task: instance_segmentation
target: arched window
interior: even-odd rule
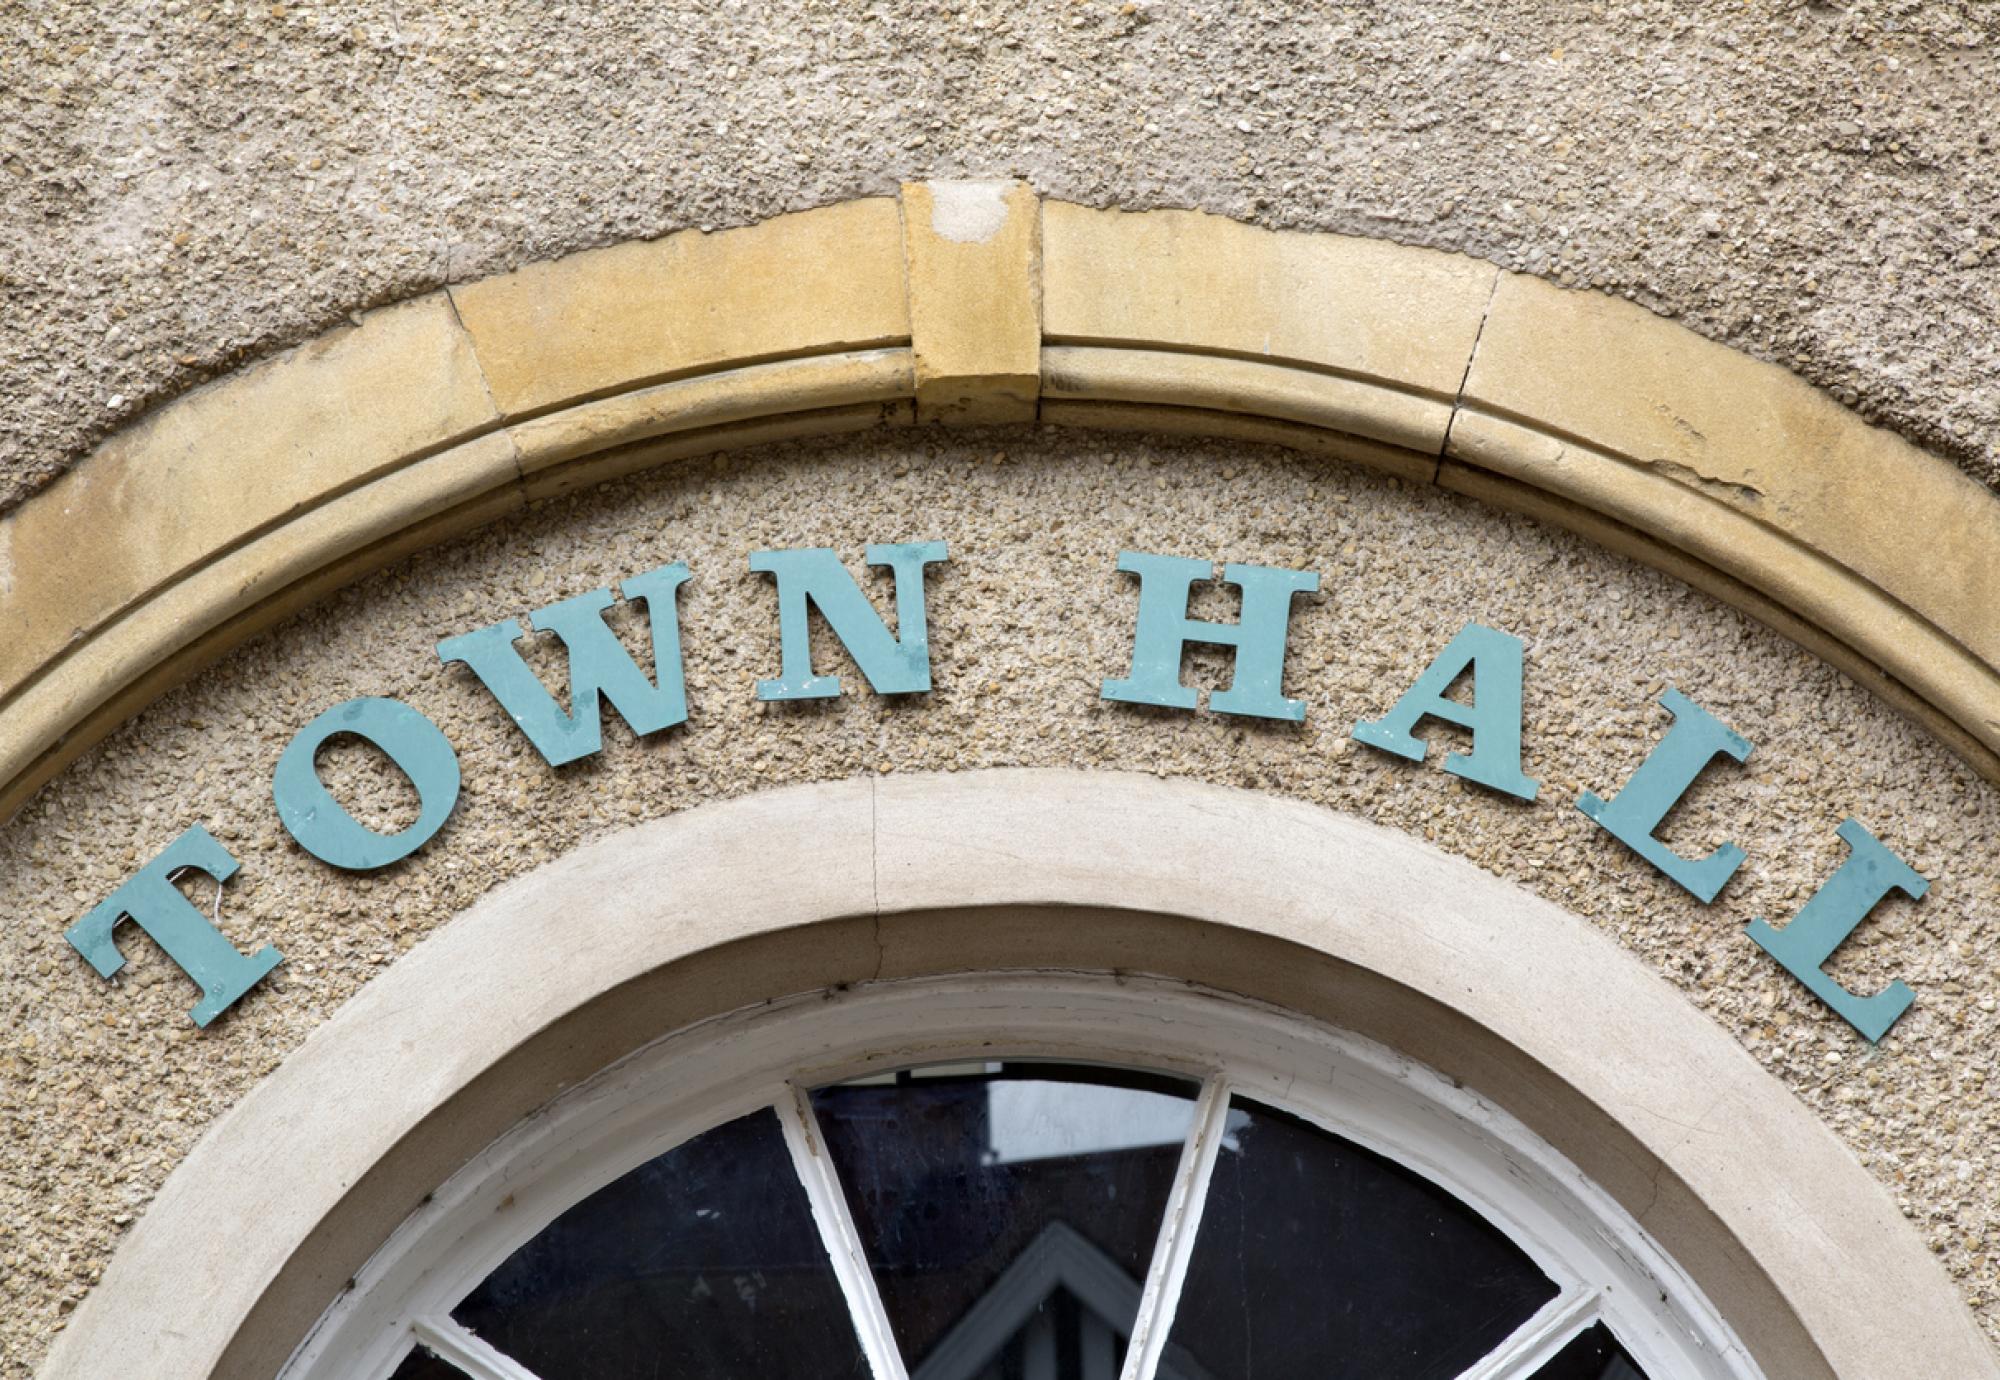
[[[1277,1010],[1179,984],[1063,974],[1014,974],[879,984],[762,1007],[683,1030],[609,1070],[517,1128],[447,1182],[374,1259],[286,1368],[287,1380],[356,1375],[371,1380],[626,1380],[630,1377],[924,1380],[1503,1380],[1750,1378],[1759,1372],[1706,1302],[1629,1216],[1511,1117],[1432,1072],[1375,1045]]]

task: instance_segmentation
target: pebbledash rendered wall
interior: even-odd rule
[[[206,1128],[362,984],[494,885],[629,824],[784,783],[1018,764],[1154,772],[1287,795],[1407,831],[1585,916],[1683,991],[1802,1099],[1890,1191],[1998,1340],[1993,1050],[2000,1021],[2000,797],[1960,753],[1825,662],[1714,597],[1559,528],[1381,469],[1252,443],[1020,425],[950,429],[896,425],[691,459],[548,497],[313,600],[109,733],[0,824],[0,1052],[0,1350],[7,1375],[30,1375],[153,1193]],[[0,169],[30,191],[2,208],[10,493],[22,500],[142,407],[370,307],[577,248],[891,191],[903,175],[1029,173],[1040,191],[1094,206],[1178,205],[1451,248],[1666,309],[1713,338],[1789,365],[1983,481],[1996,473],[1996,161],[1976,114],[1994,75],[1992,19],[1970,5],[1521,7],[1496,15],[1430,3],[1383,12],[1164,4],[549,13],[411,18],[353,7],[184,5],[123,27],[76,6],[13,14]],[[436,641],[678,559],[695,571],[681,598],[690,722],[644,742],[613,721],[590,762],[551,772],[469,674],[437,664]],[[1285,687],[1308,705],[1299,727],[1105,704],[1097,686],[1128,665],[1136,589],[1114,566],[1124,548],[1318,570],[1323,590],[1293,610]],[[278,752],[313,714],[353,695],[395,695],[431,715],[459,748],[466,789],[446,833],[389,875],[356,878],[308,858],[278,826],[268,787]],[[948,540],[928,592],[935,692],[914,705],[875,698],[830,641],[816,653],[850,693],[820,706],[760,705],[751,686],[777,668],[776,605],[751,549],[828,544],[855,570],[869,541]],[[229,935],[282,948],[288,961],[213,1029],[188,1025],[189,983],[136,933],[125,979],[102,983],[61,934],[192,822],[205,823],[243,864],[219,898]],[[1427,765],[1404,763],[1350,742],[1468,620],[1527,641],[1525,768],[1543,787],[1533,806],[1486,793]],[[1680,688],[1756,744],[1746,767],[1712,771],[1669,825],[1690,852],[1733,838],[1751,857],[1717,903],[1705,908],[1621,848],[1569,803],[1617,789],[1667,725],[1659,691]],[[1853,814],[1932,882],[1924,901],[1888,900],[1829,965],[1855,991],[1908,981],[1917,1005],[1872,1048],[1742,936],[1750,918],[1789,919],[1845,856],[1833,828]],[[406,820],[405,787],[362,754],[333,754],[326,776],[365,819]],[[1218,684],[1224,660],[1196,655],[1196,681]]]
[[[1622,295],[1801,375],[1987,479],[1999,479],[2000,137],[1991,124],[2000,18],[1984,0],[1563,0],[1203,3],[1199,0],[621,0],[553,7],[533,0],[416,8],[385,1],[169,0],[140,12],[103,0],[54,0],[0,10],[0,453],[2,509],[83,453],[93,439],[197,382],[338,325],[350,313],[576,250],[693,227],[728,228],[933,177],[1023,176],[1049,196],[1101,207],[1197,207],[1268,226],[1339,231],[1466,253],[1563,284]]]
[[[775,784],[877,773],[1038,764],[1165,773],[1295,796],[1404,829],[1542,894],[1616,935],[1725,1026],[1827,1120],[1895,1194],[1975,1302],[2000,1287],[1991,1181],[2000,1130],[1989,1093],[2000,955],[1988,917],[2000,893],[1995,792],[1934,741],[1805,653],[1713,600],[1573,538],[1442,492],[1264,448],[1069,432],[924,435],[888,430],[690,463],[540,505],[503,525],[401,564],[300,615],[144,713],[38,795],[0,841],[7,932],[9,1354],[29,1364],[161,1179],[204,1128],[368,978],[496,883],[631,823]],[[696,572],[682,596],[690,723],[644,742],[613,722],[599,758],[552,772],[470,676],[437,664],[438,638],[678,558]],[[1099,679],[1124,673],[1137,599],[1113,563],[1123,545],[1319,570],[1326,590],[1293,613],[1288,688],[1309,705],[1302,727],[1135,709],[1098,700]],[[406,865],[374,879],[337,873],[301,852],[278,825],[268,786],[277,755],[306,718],[358,694],[399,696],[431,716],[457,745],[467,779],[454,823]],[[834,544],[935,534],[953,546],[929,591],[936,690],[920,705],[874,698],[830,645],[819,664],[843,672],[850,694],[823,705],[759,705],[751,684],[777,668],[777,626],[767,581],[746,571],[746,551],[768,544]],[[205,821],[244,866],[223,890],[222,920],[239,945],[276,943],[288,962],[210,1031],[187,1022],[193,987],[142,939],[126,940],[134,972],[120,987],[100,982],[69,950],[60,933],[193,820]],[[1514,631],[1529,643],[1525,763],[1543,798],[1528,806],[1348,742],[1354,720],[1381,714],[1452,632],[1473,619]],[[1666,725],[1654,698],[1677,684],[1756,743],[1748,767],[1703,784],[1667,836],[1694,851],[1728,836],[1753,855],[1719,902],[1705,908],[1633,858],[1569,804],[1581,789],[1615,789]],[[1750,917],[1789,917],[1841,860],[1833,826],[1854,812],[1934,883],[1924,902],[1887,902],[1832,967],[1858,991],[1903,976],[1919,1003],[1873,1050],[1741,936]],[[357,756],[328,780],[398,824],[412,815],[406,786]]]

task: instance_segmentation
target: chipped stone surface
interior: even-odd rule
[[[2000,798],[1944,749],[1796,647],[1716,602],[1581,541],[1434,489],[1269,450],[1078,432],[889,430],[684,464],[557,499],[339,592],[152,706],[46,789],[0,836],[0,1133],[0,1375],[27,1376],[136,1215],[203,1129],[373,974],[496,883],[633,822],[776,784],[880,772],[1037,765],[1152,771],[1293,796],[1411,832],[1563,905],[1616,937],[1727,1029],[1821,1116],[1891,1191],[1997,1339],[2000,1113],[1987,1090],[2000,1028],[2000,942],[1986,918],[2000,894]],[[696,572],[681,594],[690,723],[642,742],[613,719],[598,758],[551,771],[464,668],[438,665],[435,641],[678,558]],[[1295,607],[1286,688],[1309,704],[1302,727],[1104,703],[1097,684],[1127,668],[1137,590],[1114,566],[1124,547],[1318,570],[1324,591]],[[465,789],[453,823],[414,859],[375,877],[338,874],[303,855],[279,826],[268,794],[271,769],[290,735],[325,707],[364,693],[400,696],[432,716],[459,746]],[[848,682],[839,701],[760,705],[751,686],[777,666],[775,603],[745,559],[758,546],[832,545],[886,608],[888,578],[860,572],[866,542],[945,538],[952,558],[928,579],[935,692],[917,701],[879,699],[823,634],[816,664]],[[65,945],[60,932],[192,822],[205,823],[243,864],[221,895],[221,921],[239,945],[277,943],[289,961],[206,1034],[187,1023],[194,988],[128,926],[128,975],[103,983]],[[1533,806],[1479,790],[1437,768],[1456,731],[1437,726],[1430,764],[1410,764],[1349,742],[1353,722],[1381,714],[1452,634],[1474,618],[1527,640],[1526,769],[1542,786]],[[1916,1009],[1873,1051],[1741,936],[1749,918],[1788,919],[1844,856],[1833,830],[1851,812],[1933,882],[1925,901],[1889,900],[1831,965],[1858,991],[1901,977],[1917,991]],[[1715,769],[1669,822],[1667,840],[1693,853],[1732,837],[1751,858],[1714,906],[1703,908],[1602,833],[1569,804],[1581,789],[1614,792],[1669,722],[1655,699],[1671,683],[1757,745],[1745,769]],[[365,751],[330,755],[328,784],[380,828],[413,818],[414,794]],[[1208,650],[1190,657],[1190,680],[1213,687],[1225,662]],[[613,624],[643,658],[645,626],[626,611]],[[1227,592],[1209,589],[1194,614],[1232,617]]]
[[[1984,0],[1864,0],[1692,6],[1667,0],[1421,0],[1393,5],[1199,4],[1186,0],[969,0],[961,4],[632,0],[563,7],[513,0],[464,7],[175,0],[144,8],[93,0],[0,5],[0,509],[46,482],[107,430],[203,379],[317,334],[358,310],[584,248],[691,227],[735,226],[928,178],[1025,176],[1046,194],[1095,206],[1195,206],[1268,224],[1337,230],[1462,251],[1557,281],[1627,295],[1708,335],[1786,365],[1993,482],[2000,476],[2000,165],[1991,121],[2000,15]]]
[[[933,182],[909,185],[902,190],[903,236],[918,420],[960,425],[994,425],[1035,420],[1041,383],[1041,321],[1039,303],[1042,207],[1025,184],[1004,182]]]
[[[944,239],[963,244],[985,243],[1001,230],[1008,217],[1007,192],[1011,184],[1004,180],[941,181],[930,186],[931,210],[929,223],[932,231]]]

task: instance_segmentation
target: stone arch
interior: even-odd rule
[[[771,791],[662,818],[584,847],[488,895],[370,983],[210,1131],[171,1177],[74,1318],[42,1373],[48,1380],[113,1374],[270,1376],[351,1276],[439,1182],[548,1099],[669,1031],[752,1003],[874,979],[1017,970],[1145,973],[1251,997],[1373,1038],[1463,1083],[1528,1125],[1627,1210],[1712,1300],[1769,1376],[1990,1374],[1993,1358],[1957,1293],[1887,1194],[1813,1115],[1678,991],[1581,919],[1404,835],[1351,818],[1250,792],[1113,773],[999,770],[859,780]]]
[[[1562,290],[1467,258],[1343,236],[1265,231],[1194,212],[1118,213],[1041,200],[1019,183],[928,183],[712,235],[693,231],[578,254],[388,307],[287,354],[191,393],[120,433],[0,524],[0,815],[164,690],[282,616],[373,569],[549,494],[682,457],[795,436],[928,424],[1047,424],[1180,431],[1275,443],[1375,467],[1547,519],[1660,568],[1755,615],[1922,722],[1993,781],[2000,772],[2000,499],[1946,463],[1855,417],[1792,376],[1612,298]]]

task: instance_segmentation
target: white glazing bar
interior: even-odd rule
[[[466,1374],[472,1380],[539,1380],[533,1373],[446,1317],[421,1317],[412,1323],[412,1332],[422,1345]]]
[[[1582,1286],[1563,1293],[1539,1310],[1491,1353],[1464,1373],[1458,1380],[1527,1380],[1578,1334],[1598,1318],[1598,1291]]]
[[[876,1380],[907,1380],[907,1372],[859,1238],[805,1089],[792,1086],[776,1107],[794,1165],[847,1303],[856,1333]]]
[[[1226,1125],[1230,1089],[1221,1077],[1209,1079],[1200,1095],[1144,1285],[1121,1380],[1153,1380],[1164,1351],[1199,1224],[1209,1182]]]

